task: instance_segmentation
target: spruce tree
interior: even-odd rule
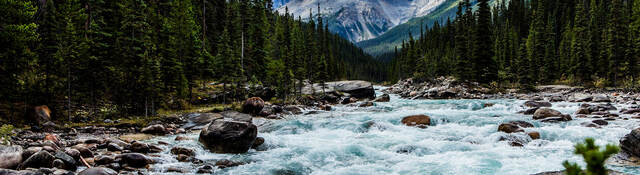
[[[0,32],[0,47],[0,73],[0,96],[4,97],[0,99],[0,103],[7,106],[11,112],[18,110],[15,102],[24,100],[25,91],[30,89],[33,82],[27,80],[34,76],[34,72],[31,72],[37,57],[31,50],[29,46],[38,42],[37,24],[33,20],[38,8],[30,1],[0,0],[0,25],[2,29]],[[11,121],[20,116],[13,116],[9,114],[5,114]]]
[[[477,25],[475,30],[474,41],[474,50],[473,55],[475,64],[474,69],[478,82],[483,83],[489,83],[497,80],[497,68],[492,47],[491,26],[491,14],[488,2],[488,0],[479,0],[478,5]]]
[[[537,3],[536,9],[533,13],[533,21],[530,27],[530,31],[526,42],[528,54],[531,61],[533,65],[544,65],[531,70],[533,71],[531,73],[534,80],[539,80],[543,76],[541,70],[545,70],[547,69],[544,64],[545,58],[546,35],[545,33],[544,12],[545,8],[544,6],[545,2],[536,1]]]
[[[469,59],[470,59],[468,44],[468,38],[469,40],[468,32],[469,28],[465,23],[465,19],[463,16],[463,7],[465,6],[465,2],[459,2],[456,14],[456,21],[455,50],[456,57],[455,76],[462,80],[469,80],[471,75],[472,69]]]
[[[577,81],[582,83],[586,83],[590,82],[591,78],[590,61],[590,55],[587,50],[589,34],[588,27],[589,15],[583,0],[579,0],[576,6],[576,14],[574,20],[573,34],[572,43],[572,61],[571,63],[573,72]]]
[[[630,45],[634,46],[631,49],[632,53],[630,58],[632,59],[631,69],[632,75],[636,79],[640,79],[638,71],[640,70],[640,68],[638,64],[640,63],[640,0],[634,0],[632,5],[633,9],[632,14],[632,21],[630,25],[631,36],[632,40],[632,44]]]
[[[611,72],[609,77],[613,83],[613,86],[617,86],[620,84],[618,82],[625,78],[624,75],[630,75],[632,72],[627,72],[629,69],[629,62],[625,59],[626,55],[627,41],[626,37],[628,37],[627,32],[626,17],[623,12],[624,11],[623,4],[622,0],[612,0],[612,6],[610,11],[610,15],[607,32],[607,49]]]

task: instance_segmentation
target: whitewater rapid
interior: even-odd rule
[[[248,164],[222,169],[215,169],[215,174],[315,174],[321,175],[346,174],[429,174],[437,175],[462,174],[499,174],[514,175],[531,174],[548,171],[563,170],[562,162],[566,160],[584,165],[582,158],[573,154],[573,146],[588,137],[596,138],[596,144],[603,145],[609,143],[617,145],[620,138],[627,134],[634,128],[639,126],[639,121],[634,119],[610,121],[609,125],[598,128],[583,127],[579,124],[592,119],[575,117],[573,121],[561,123],[541,123],[517,112],[525,109],[522,100],[418,100],[402,99],[395,95],[391,95],[391,101],[364,108],[345,105],[336,105],[333,110],[309,115],[292,115],[280,120],[269,120],[261,118],[254,118],[254,122],[259,128],[259,136],[266,140],[263,145],[244,154],[215,154],[203,149],[197,141],[198,132],[181,135],[192,139],[188,141],[173,141],[176,136],[158,137],[147,142],[163,141],[171,143],[168,147],[179,146],[189,147],[196,150],[196,158],[212,164],[221,159],[245,162]],[[534,124],[535,128],[525,128],[525,132],[536,131],[541,134],[541,139],[531,141],[522,147],[512,147],[505,141],[499,141],[501,137],[509,134],[496,131],[499,124],[514,120],[523,120]],[[171,167],[182,167],[195,174],[199,166],[190,163],[178,162],[168,151],[155,155],[160,162],[150,167],[153,174],[161,174]],[[422,114],[430,116],[432,125],[425,129],[404,126],[400,121],[404,116]],[[567,114],[573,114],[579,107],[579,103],[559,102],[553,104],[552,108]],[[609,165],[611,169],[633,174],[640,174],[640,168],[616,166]],[[492,107],[483,107],[487,103],[494,103]],[[626,106],[615,106],[620,109]],[[518,133],[524,138],[524,133]]]

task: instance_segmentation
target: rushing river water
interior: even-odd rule
[[[595,138],[598,145],[609,143],[618,144],[619,139],[640,123],[634,119],[612,121],[602,128],[581,127],[580,123],[594,119],[574,118],[573,121],[561,123],[541,123],[517,112],[526,108],[520,107],[525,101],[517,100],[407,100],[392,94],[391,101],[364,108],[338,105],[331,111],[308,115],[286,116],[286,119],[270,120],[255,118],[254,123],[259,126],[259,136],[264,137],[266,142],[256,150],[252,149],[247,154],[214,154],[205,150],[197,143],[198,133],[182,135],[193,139],[189,141],[173,141],[176,136],[158,137],[148,142],[165,141],[174,146],[184,146],[194,148],[198,159],[212,163],[220,159],[248,162],[244,165],[223,169],[216,169],[214,174],[436,174],[511,174],[518,175],[565,169],[560,165],[566,160],[579,163],[584,166],[582,158],[573,154],[573,146],[588,137]],[[514,120],[523,120],[534,124],[535,128],[525,128],[526,132],[537,131],[541,134],[541,139],[531,141],[523,147],[512,147],[505,141],[499,141],[500,137],[508,134],[497,132],[498,124]],[[159,155],[161,162],[152,166],[151,170],[158,173],[166,171],[169,167],[182,167],[194,174],[199,166],[188,163],[178,162],[167,150]],[[431,117],[432,125],[425,129],[404,126],[400,121],[403,117],[415,114],[425,114]],[[571,115],[579,108],[579,103],[560,102],[553,104],[552,108]],[[609,165],[609,168],[632,174],[640,174],[640,168],[616,166]],[[486,103],[495,103],[490,107],[482,107]]]

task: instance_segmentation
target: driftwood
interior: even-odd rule
[[[80,158],[80,159],[83,164],[88,168],[92,168],[81,155]]]

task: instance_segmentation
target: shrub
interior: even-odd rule
[[[582,156],[587,165],[587,170],[582,170],[580,166],[575,163],[570,163],[566,161],[562,164],[566,169],[565,173],[568,175],[607,175],[608,173],[605,164],[606,159],[619,152],[618,146],[612,145],[606,145],[606,149],[602,150],[601,151],[599,146],[595,145],[595,142],[593,138],[587,138],[584,143],[578,143],[575,147],[575,154],[583,155]]]
[[[5,124],[0,127],[0,144],[3,145],[10,145],[10,141],[12,136],[15,136],[14,132],[13,134],[14,126],[6,124]]]
[[[606,88],[606,87],[608,84],[608,80],[605,78],[597,78],[599,77],[595,78],[593,84],[596,88],[600,88],[602,89]]]

